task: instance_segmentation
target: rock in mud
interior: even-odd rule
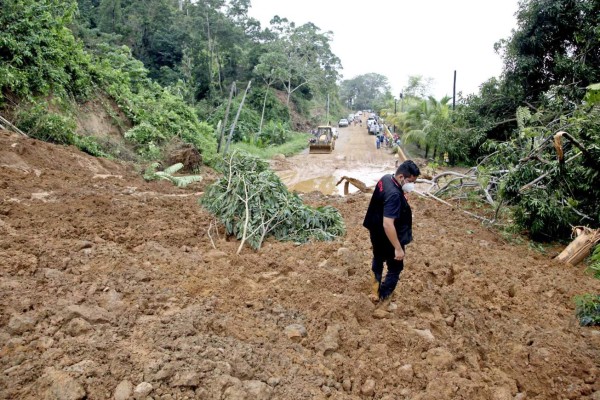
[[[352,389],[352,382],[349,378],[345,378],[342,383],[342,387],[345,391],[350,392]]]
[[[419,336],[429,342],[431,342],[435,341],[435,337],[434,336],[429,329],[422,330],[416,329],[412,330]]]
[[[361,393],[366,396],[373,396],[375,392],[375,381],[372,379],[367,379],[361,388]]]
[[[329,325],[321,341],[317,343],[315,347],[322,355],[326,355],[330,354],[335,351],[339,348],[339,337],[340,325]]]
[[[234,376],[241,379],[252,379],[254,376],[254,370],[246,360],[241,357],[236,357],[232,362],[233,377]]]
[[[68,372],[72,372],[76,374],[87,376],[92,376],[97,374],[98,369],[97,365],[94,361],[90,360],[84,360],[63,369]]]
[[[338,256],[343,262],[350,263],[352,262],[352,253],[349,248],[342,247],[337,250],[337,254]]]
[[[151,392],[153,388],[153,387],[150,383],[146,382],[142,382],[135,387],[133,395],[136,400],[142,400],[146,398]]]
[[[115,390],[114,395],[114,400],[128,400],[132,394],[133,390],[133,385],[130,381],[126,380],[122,380],[118,385]]]
[[[258,400],[269,400],[271,397],[272,389],[265,383],[261,381],[256,380],[244,381],[243,385],[249,399]]]
[[[20,335],[28,331],[34,329],[36,322],[34,318],[28,315],[14,315],[9,321],[7,328],[8,332],[14,335]]]
[[[56,281],[61,281],[65,279],[65,273],[56,269],[47,268],[43,268],[42,270],[46,279]]]
[[[399,367],[397,372],[397,376],[400,381],[407,382],[412,382],[414,378],[414,370],[412,364],[406,364],[400,367]]]
[[[281,378],[277,377],[272,377],[268,379],[267,384],[272,387],[278,386],[281,381]]]
[[[79,400],[86,397],[86,393],[82,385],[65,372],[50,369],[46,372],[45,379],[50,383],[50,387],[46,393],[46,400]]]
[[[303,338],[307,336],[307,332],[304,326],[303,326],[299,324],[292,324],[287,326],[286,325],[285,331],[286,335],[293,341],[296,342],[300,342]]]
[[[499,387],[494,389],[493,390],[492,395],[492,399],[495,400],[513,400],[513,397],[509,388],[503,387]]]
[[[446,325],[450,327],[453,327],[456,319],[455,315],[451,315],[447,317],[446,316],[445,321]]]
[[[33,200],[40,200],[45,202],[47,198],[51,195],[51,192],[39,192],[35,193],[31,193],[31,195],[30,199]]]
[[[434,368],[440,370],[448,369],[452,364],[454,360],[454,356],[446,349],[441,347],[437,347],[427,351],[426,358],[427,362]]]
[[[73,318],[67,325],[64,332],[71,336],[78,336],[86,333],[92,330],[91,324],[85,320],[81,318]]]
[[[93,243],[89,241],[79,241],[76,245],[75,247],[76,251],[80,251],[84,249],[92,248],[93,247]]]
[[[115,289],[111,289],[102,295],[101,304],[104,308],[110,311],[116,311],[120,310],[125,307],[125,303],[122,301],[122,297]]]
[[[178,373],[174,379],[172,383],[173,386],[184,387],[195,387],[199,386],[200,382],[200,376],[197,372],[191,371],[183,371],[185,372]]]
[[[390,313],[384,309],[381,308],[377,308],[373,313],[373,317],[376,319],[386,319],[390,317]]]
[[[96,306],[87,306],[71,305],[66,308],[66,320],[70,320],[77,317],[80,317],[91,323],[105,323],[111,320],[109,313],[104,309],[100,307]]]

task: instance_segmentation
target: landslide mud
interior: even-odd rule
[[[134,398],[173,399],[597,399],[600,395],[600,330],[581,327],[574,318],[573,296],[585,292],[600,293],[600,283],[577,268],[565,267],[524,243],[514,243],[470,218],[443,205],[416,197],[410,199],[414,212],[414,243],[407,248],[406,266],[389,309],[376,308],[368,299],[370,254],[368,234],[360,225],[369,200],[365,195],[327,196],[314,192],[303,196],[312,205],[332,204],[342,212],[349,233],[336,241],[297,245],[269,240],[259,252],[247,248],[236,256],[237,240],[225,237],[222,228],[196,203],[205,183],[179,190],[166,182],[145,183],[132,167],[88,156],[76,150],[0,132],[0,399],[81,399]],[[394,166],[390,155],[339,152],[326,161],[307,154],[280,162],[280,170],[294,171],[301,159],[310,171],[350,167],[341,161],[382,168],[381,163]],[[311,172],[299,181],[317,177]]]

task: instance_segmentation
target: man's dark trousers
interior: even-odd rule
[[[399,276],[403,269],[403,260],[395,260],[395,249],[385,234],[385,232],[381,233],[370,231],[370,237],[373,249],[372,270],[376,280],[379,282],[379,295],[380,299],[387,299],[393,292],[399,279]],[[383,282],[382,279],[384,261],[387,265],[387,273]],[[406,247],[402,246],[403,250]]]

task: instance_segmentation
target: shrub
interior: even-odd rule
[[[600,295],[584,294],[585,295],[576,296],[574,300],[576,305],[576,315],[580,321],[580,325],[585,326],[596,326],[600,325]]]
[[[46,102],[41,102],[37,103],[30,103],[22,106],[17,110],[16,123],[19,128],[24,131],[30,136],[37,139],[58,144],[69,145],[74,143],[76,124],[72,118],[48,110],[49,106]]]

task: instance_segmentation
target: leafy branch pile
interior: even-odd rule
[[[238,254],[246,241],[255,249],[259,249],[266,237],[273,236],[278,240],[303,243],[312,239],[319,240],[331,240],[346,233],[344,223],[338,210],[330,206],[314,208],[305,205],[297,194],[289,192],[276,174],[269,169],[267,163],[259,159],[243,153],[235,151],[228,155],[220,164],[218,168],[225,175],[208,188],[201,200],[201,204],[218,218],[224,225],[228,234],[234,235],[241,241]]]

